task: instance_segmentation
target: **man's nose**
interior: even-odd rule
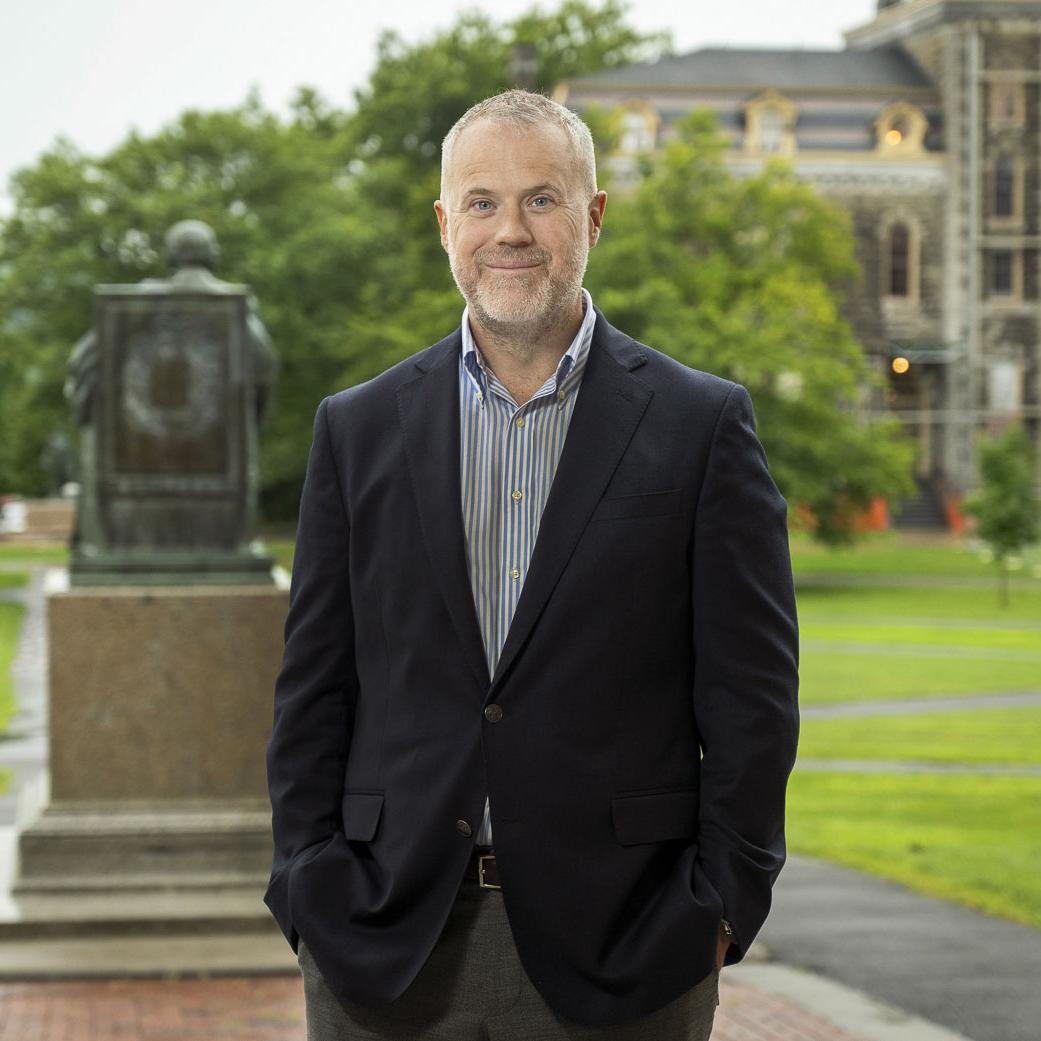
[[[497,243],[504,245],[520,246],[530,244],[533,238],[527,215],[521,206],[504,206],[500,211],[499,219],[497,223],[495,238]]]

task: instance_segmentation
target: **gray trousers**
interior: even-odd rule
[[[550,1009],[527,977],[517,956],[500,891],[480,889],[475,882],[464,880],[442,935],[416,979],[396,1002],[379,1009],[343,1004],[333,995],[302,941],[297,948],[304,984],[308,1041],[572,1041],[709,1041],[718,999],[719,970],[714,970],[696,986],[666,1006],[635,1021],[607,1027],[589,1027],[567,1022]]]

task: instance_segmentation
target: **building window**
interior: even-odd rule
[[[636,111],[627,111],[623,118],[620,146],[621,151],[630,154],[640,153],[654,150],[654,131],[644,114]]]
[[[898,223],[892,226],[890,230],[889,255],[889,286],[888,291],[891,296],[908,297],[910,290],[910,237],[906,224]]]
[[[1023,84],[1013,81],[1006,81],[998,80],[990,83],[990,100],[989,113],[991,122],[1001,124],[1019,124],[1023,122],[1025,117],[1025,98]]]
[[[771,89],[748,101],[745,106],[745,151],[750,154],[791,155],[795,150],[795,124],[799,107],[778,92]]]
[[[619,133],[617,150],[621,155],[634,156],[653,151],[656,145],[660,117],[657,111],[641,99],[635,98],[622,103],[615,111],[614,116]]]
[[[999,296],[1010,296],[1013,292],[1013,255],[1011,250],[996,250],[992,255],[991,294]]]
[[[775,153],[781,151],[784,125],[783,115],[777,108],[765,108],[760,112],[759,127],[759,149],[765,153]]]
[[[994,216],[1001,217],[1010,217],[1014,215],[1015,209],[1015,166],[1012,158],[1008,156],[1002,156],[997,161],[995,171],[994,194]]]
[[[887,106],[875,121],[876,140],[879,151],[887,155],[901,155],[922,151],[924,147],[924,138],[928,125],[925,115],[918,107],[905,102],[899,102]]]
[[[992,412],[1002,416],[1013,416],[1020,411],[1023,395],[1022,391],[1023,375],[1022,367],[1018,361],[1007,359],[998,359],[990,362],[987,369],[988,403]]]

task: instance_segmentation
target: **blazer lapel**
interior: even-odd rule
[[[610,325],[598,309],[590,350],[577,398],[550,492],[541,518],[532,557],[518,604],[490,686],[495,691],[532,630],[634,433],[654,392],[645,384],[629,374],[646,360],[646,353],[636,342]]]
[[[461,330],[457,331],[420,355],[415,364],[422,374],[399,388],[397,394],[409,470],[426,547],[447,608],[467,662],[484,693],[489,687],[489,674],[466,562],[466,540],[461,506],[458,360],[461,348]]]

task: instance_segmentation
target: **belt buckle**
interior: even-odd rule
[[[485,854],[483,855],[478,855],[477,862],[478,880],[478,884],[480,888],[495,890],[502,890],[501,885],[485,881],[485,860],[495,860],[495,854]]]

